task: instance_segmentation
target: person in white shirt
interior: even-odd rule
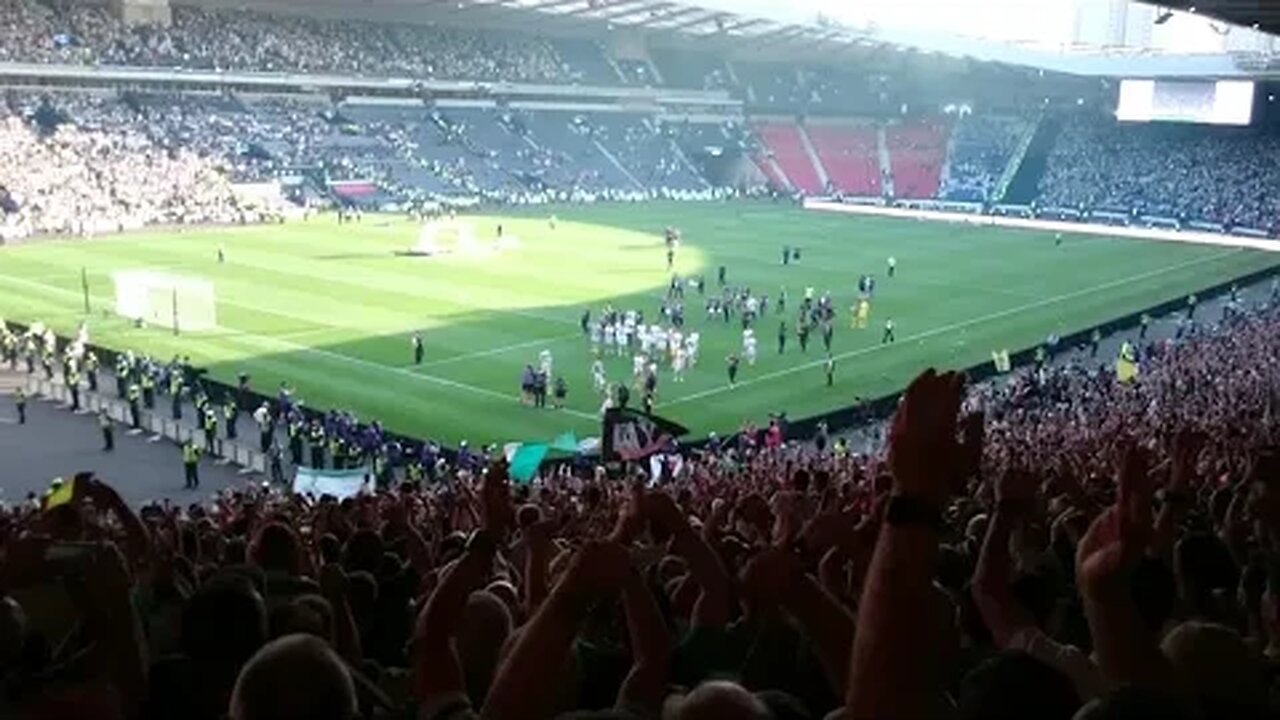
[[[651,328],[651,340],[655,353],[665,353],[667,350],[667,333],[665,329],[660,326],[656,325]]]
[[[593,363],[591,368],[593,387],[597,393],[601,393],[607,391],[608,387],[607,379],[603,362],[597,358]]]
[[[696,332],[692,332],[686,339],[686,352],[687,356],[686,360],[687,366],[691,368],[696,367],[698,355],[700,338],[700,334]]]
[[[684,382],[684,372],[686,365],[686,353],[684,348],[677,345],[673,352],[672,361],[673,380],[676,382]]]
[[[609,355],[614,354],[615,336],[615,327],[611,324],[606,324],[603,328],[603,338],[604,354]]]

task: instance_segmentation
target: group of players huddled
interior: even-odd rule
[[[827,386],[834,385],[834,358],[832,351],[838,311],[830,291],[818,293],[814,287],[806,287],[794,315],[794,325],[789,325],[787,287],[781,286],[775,296],[728,282],[728,267],[721,265],[716,274],[718,292],[708,292],[705,275],[682,276],[674,273],[676,251],[682,234],[670,226],[663,232],[667,267],[673,274],[654,317],[641,308],[625,308],[607,304],[596,314],[589,308],[580,315],[579,327],[592,352],[591,378],[593,390],[603,400],[602,411],[611,407],[627,406],[633,393],[639,391],[644,411],[653,411],[661,368],[669,368],[671,382],[684,383],[687,372],[698,366],[701,332],[686,328],[686,297],[697,296],[705,309],[705,322],[738,323],[741,328],[741,350],[724,358],[729,385],[737,385],[741,365],[754,366],[759,356],[758,324],[771,312],[779,316],[777,331],[777,352],[784,355],[793,332],[801,352],[807,352],[812,339],[819,338],[827,357],[822,364]],[[875,277],[865,274],[858,279],[858,297],[850,309],[850,328],[867,328],[875,292]],[[551,377],[550,351],[542,350],[538,369],[526,365],[523,380],[526,396],[538,397],[537,387]],[[631,375],[629,379],[610,381],[604,361],[607,357],[632,357]],[[800,248],[783,248],[783,265],[800,261]],[[563,378],[556,378],[556,407],[563,406],[565,390]],[[894,342],[892,320],[886,320],[882,343]],[[896,274],[896,259],[888,258],[887,274],[891,279]]]
[[[602,398],[601,412],[611,407],[627,407],[633,392],[640,392],[643,410],[651,413],[655,404],[660,370],[668,366],[672,383],[685,382],[687,372],[698,366],[701,332],[686,328],[686,296],[696,294],[703,304],[706,322],[719,321],[726,326],[737,320],[741,328],[741,350],[724,358],[729,385],[737,385],[741,365],[754,366],[760,354],[756,326],[771,312],[779,316],[776,353],[784,355],[793,333],[803,354],[815,337],[819,338],[826,356],[822,367],[828,387],[834,384],[835,359],[832,350],[838,311],[831,293],[806,286],[794,316],[794,326],[788,324],[788,289],[783,285],[775,296],[728,282],[728,267],[720,265],[716,277],[719,292],[708,293],[705,275],[683,277],[674,271],[681,232],[668,226],[663,233],[667,267],[673,274],[655,316],[648,316],[643,308],[621,308],[607,303],[597,314],[586,308],[578,321],[582,336],[588,341],[593,359],[590,372],[593,391]],[[545,408],[550,394],[553,407],[563,408],[569,390],[565,377],[554,375],[551,350],[541,349],[537,362],[525,365],[520,380],[522,403]],[[857,299],[849,309],[851,329],[867,329],[876,287],[875,276],[863,274],[857,281]],[[632,357],[631,378],[612,382],[606,370],[605,357]],[[798,264],[802,250],[789,246],[782,249],[782,265]],[[895,342],[893,320],[885,319],[882,344]],[[420,335],[413,338],[416,363],[422,363]],[[887,261],[887,277],[895,278],[897,262],[892,256]]]

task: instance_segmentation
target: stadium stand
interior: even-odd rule
[[[584,39],[560,39],[555,42],[555,47],[569,68],[573,68],[573,79],[584,84],[606,86],[617,86],[621,80],[616,68],[610,64],[599,44],[595,41]]]
[[[828,124],[811,122],[806,125],[806,130],[835,190],[842,193],[861,196],[879,196],[881,192],[880,170],[876,126],[870,123],[858,125]]]
[[[659,48],[652,51],[652,59],[659,69],[666,84],[673,87],[693,89],[727,89],[732,85],[725,62],[712,54],[673,48]]]
[[[69,94],[56,98],[44,97],[27,105],[36,121],[30,122],[6,109],[0,112],[0,176],[6,202],[0,229],[6,237],[23,237],[35,234],[68,234],[89,235],[135,229],[150,224],[183,223],[195,224],[244,221],[254,214],[249,208],[241,208],[214,160],[186,147],[166,147],[167,136],[149,137],[135,122],[131,110],[91,95]]]
[[[797,81],[799,69],[791,65],[739,62],[735,64],[735,72],[746,93],[746,99],[749,106],[765,110],[793,111],[804,107],[806,96]]]
[[[1050,154],[1046,171],[1041,181],[1041,205],[1116,212],[1126,215],[1205,221],[1224,226],[1272,230],[1278,217],[1275,189],[1280,187],[1280,168],[1267,161],[1280,147],[1280,140],[1272,133],[1252,128],[1214,128],[1151,124],[1122,124],[1107,116],[1074,114],[1065,123]]]
[[[792,184],[802,192],[815,195],[824,192],[823,185],[810,159],[803,146],[798,126],[793,123],[777,122],[758,123],[754,128],[768,154],[776,161]]]
[[[1022,119],[991,115],[975,116],[970,115],[960,119],[954,126],[949,155],[946,163],[947,171],[939,191],[939,197],[948,200],[974,202],[986,202],[993,199],[991,194],[1010,161],[1017,144],[1028,125]]]
[[[889,125],[886,131],[896,196],[904,198],[932,198],[938,194],[940,179],[947,152],[947,140],[950,129],[944,122],[934,119],[903,120]]]
[[[635,59],[618,59],[616,63],[622,75],[623,80],[626,84],[640,86],[655,86],[661,84],[647,61]]]
[[[0,10],[5,34],[0,59],[37,62],[132,65],[202,69],[235,69],[273,71],[336,72],[356,74],[561,83],[576,82],[583,74],[567,65],[549,41],[510,33],[487,33],[435,27],[329,20],[247,11],[211,10],[186,7],[174,8],[172,26],[165,28],[151,25],[127,26],[111,17],[104,7],[75,5],[61,12],[54,7],[25,0],[8,0]]]
[[[593,191],[636,189],[633,180],[600,149],[593,136],[594,127],[591,116],[569,111],[539,111],[525,115],[524,123],[531,136],[541,149],[549,153],[548,162],[553,171],[553,185],[578,187]]]
[[[658,122],[649,118],[622,115],[602,114],[594,119],[595,136],[635,179],[649,189],[694,190],[702,188],[702,183],[693,170],[679,156],[674,135]]]

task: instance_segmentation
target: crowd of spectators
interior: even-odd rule
[[[254,214],[238,204],[217,161],[184,147],[170,147],[147,134],[127,118],[128,112],[118,107],[99,113],[100,104],[93,97],[70,95],[62,109],[56,110],[43,101],[19,103],[17,113],[9,107],[0,110],[0,236],[18,238],[34,234],[91,234],[115,232],[151,224],[182,224],[242,222]],[[69,112],[88,119],[81,124],[70,119]]]
[[[5,0],[0,5],[0,60],[15,61],[288,72],[319,72],[424,78],[561,83],[575,82],[580,76],[562,60],[550,41],[516,33],[489,33],[440,27],[345,20],[329,20],[245,10],[225,10],[173,7],[171,26],[125,24],[113,18],[105,6],[77,5],[59,9],[29,0]]]
[[[209,504],[126,506],[106,478],[78,475],[71,488],[0,510],[0,668],[5,716],[103,718],[550,718],[837,718],[1264,718],[1274,716],[1272,661],[1280,645],[1279,466],[1275,379],[1280,363],[1280,295],[1274,285],[1268,301],[1212,318],[1184,319],[1179,335],[1142,346],[1139,379],[1126,384],[1089,360],[1031,368],[967,390],[959,374],[925,372],[909,386],[890,424],[885,448],[861,455],[824,435],[797,443],[780,421],[664,460],[657,478],[624,467],[617,475],[584,459],[548,469],[530,484],[512,484],[500,458],[464,449],[448,460],[432,445],[403,453],[419,468],[354,499],[304,498],[270,487],[222,493]],[[282,391],[275,410],[287,414],[295,401]]]
[[[338,132],[322,115],[328,106],[288,99],[267,98],[255,100],[250,108],[234,97],[221,95],[165,95],[125,93],[121,100],[108,99],[91,108],[67,111],[73,118],[91,118],[104,112],[123,112],[117,123],[135,125],[157,143],[175,149],[186,149],[219,163],[234,181],[255,181],[273,179],[293,168],[323,161],[330,152],[326,139]]]
[[[417,201],[458,195],[510,203],[612,199],[637,200],[651,195],[688,200],[706,194],[704,185],[680,158],[675,146],[658,125],[636,115],[617,123],[617,137],[611,140],[595,116],[585,115],[567,131],[557,127],[564,121],[527,114],[459,114],[408,108],[392,113],[367,112],[318,98],[254,97],[205,93],[26,91],[7,91],[3,111],[5,164],[0,170],[0,213],[6,238],[40,234],[95,234],[159,223],[237,222],[256,218],[251,209],[236,205],[230,184],[303,177],[324,195],[324,182],[356,180],[374,183],[382,190],[363,202]],[[632,174],[619,170],[593,143],[596,136],[611,143]]]
[[[939,194],[943,199],[970,202],[988,202],[1026,129],[1026,122],[1018,118],[990,115],[968,115],[957,122],[954,128],[947,168]]]
[[[1118,212],[1265,230],[1273,228],[1277,217],[1277,192],[1280,188],[1280,168],[1268,160],[1280,150],[1280,137],[1250,128],[1217,128],[1154,124],[1124,124],[1108,116],[1074,115],[1066,121],[1049,156],[1039,199],[1041,206]]]

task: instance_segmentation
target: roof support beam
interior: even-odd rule
[[[550,9],[579,3],[584,0],[548,0],[532,5],[519,5],[513,4],[512,7],[518,7],[525,9],[540,11],[545,11]]]
[[[631,9],[624,13],[616,14],[606,19],[623,24],[642,26],[647,26],[649,23],[671,15],[670,5],[664,2],[646,6],[641,6]],[[687,7],[684,11],[676,11],[676,14],[688,11]],[[632,20],[636,22],[623,22]]]
[[[713,12],[708,12],[696,18],[668,26],[663,26],[664,30],[676,32],[710,21],[717,18],[724,18],[733,17],[723,13]]]
[[[706,9],[689,6],[681,7],[666,3],[664,3],[665,8],[652,15],[650,19],[643,24],[649,29],[660,30],[670,29],[672,26],[663,23],[696,13],[706,13]]]
[[[763,19],[756,18],[754,19],[741,19],[730,24],[725,24],[722,30],[718,28],[717,32],[729,33],[746,29],[764,23]]]
[[[615,17],[624,16],[633,12],[638,8],[652,4],[652,0],[618,0],[614,2],[595,4],[589,3],[582,8],[563,14],[567,16],[589,18],[596,20],[609,20]]]
[[[756,47],[760,47],[773,46],[804,34],[807,29],[801,26],[791,25],[775,31],[757,36],[754,40],[758,43]]]

